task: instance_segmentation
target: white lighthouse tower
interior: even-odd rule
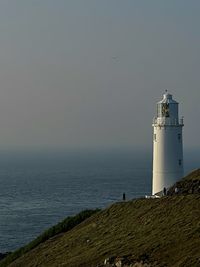
[[[183,176],[183,145],[182,138],[183,118],[179,120],[178,109],[178,103],[173,99],[171,94],[166,91],[161,101],[157,103],[157,116],[153,120],[153,178],[152,193],[153,195],[163,190],[164,187],[167,188],[174,184],[178,180]]]

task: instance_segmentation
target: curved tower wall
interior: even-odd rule
[[[155,194],[163,190],[164,187],[168,188],[172,185],[183,176],[183,141],[182,135],[183,119],[179,120],[178,113],[178,103],[172,99],[172,96],[166,93],[163,97],[163,100],[157,104],[157,116],[153,122],[153,175],[152,194]]]

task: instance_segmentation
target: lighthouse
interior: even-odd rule
[[[162,100],[157,103],[157,114],[153,121],[153,174],[152,193],[153,195],[163,190],[164,186],[166,189],[171,186],[178,180],[183,176],[183,142],[182,129],[184,125],[183,122],[183,118],[179,119],[179,115],[178,104],[173,98],[166,90]]]

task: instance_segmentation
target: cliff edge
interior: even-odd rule
[[[156,199],[139,199],[126,202],[116,203],[104,210],[97,212],[71,229],[55,235],[39,244],[13,261],[9,260],[10,255],[0,263],[0,267],[6,266],[15,267],[74,267],[81,266],[85,267],[110,266],[143,266],[154,267],[158,266],[167,267],[200,267],[200,196],[199,192],[200,170],[196,170],[176,184],[170,189],[171,195]],[[178,185],[180,189],[176,195],[174,189]]]

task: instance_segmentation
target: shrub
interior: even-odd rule
[[[101,210],[97,209],[94,209],[96,210],[85,210],[74,216],[70,216],[63,220],[63,221],[52,227],[47,230],[35,239],[28,244],[10,254],[4,259],[0,262],[0,267],[4,267],[8,266],[8,265],[19,257],[28,252],[40,244],[44,242],[58,234],[66,232],[70,230],[97,212]]]

